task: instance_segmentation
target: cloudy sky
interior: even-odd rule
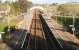
[[[34,3],[35,4],[42,4],[49,3],[47,4],[56,3],[61,3],[72,2],[79,2],[79,0],[28,0]],[[6,0],[1,0],[4,2]],[[8,0],[8,1],[12,1],[12,0]],[[17,1],[15,0],[13,0],[13,1]]]

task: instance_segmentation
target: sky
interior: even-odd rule
[[[14,1],[15,2],[17,0],[8,0],[6,1],[11,1],[9,2]],[[2,0],[0,1],[5,2],[6,0]]]
[[[62,3],[73,2],[79,2],[79,0],[27,0],[35,4],[45,4],[48,3],[46,4],[57,3]],[[15,0],[7,0],[10,1],[17,1]],[[2,0],[3,3],[5,0]]]
[[[32,0],[33,3],[36,4],[34,3],[38,4],[49,3],[47,4],[56,3],[61,3],[72,2],[79,2],[79,0]]]

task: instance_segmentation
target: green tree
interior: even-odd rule
[[[27,12],[27,8],[29,8],[30,7],[32,3],[31,2],[27,2],[27,0],[18,0],[17,2],[13,2],[10,4],[11,8],[11,10],[10,14],[15,14],[15,15],[25,12]]]
[[[27,0],[19,0],[20,10],[22,12],[27,12],[28,3]]]

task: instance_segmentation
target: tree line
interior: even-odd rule
[[[6,4],[10,6],[10,10],[9,14],[12,15],[16,15],[22,13],[27,12],[27,9],[31,7],[32,3],[27,1],[28,0],[19,0],[15,2],[4,1],[6,2],[2,3],[1,2],[0,0],[0,4],[4,4],[6,5]],[[3,6],[4,5],[2,5],[2,6]]]

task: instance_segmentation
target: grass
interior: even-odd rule
[[[16,20],[11,20],[10,22],[10,26],[15,26],[17,22]]]
[[[5,22],[0,22],[0,32],[2,32],[7,25],[7,23]]]
[[[7,22],[4,22],[0,21],[0,32],[2,32],[6,26],[8,26]],[[11,20],[9,24],[11,26],[15,26],[17,22],[15,21],[17,20]]]

